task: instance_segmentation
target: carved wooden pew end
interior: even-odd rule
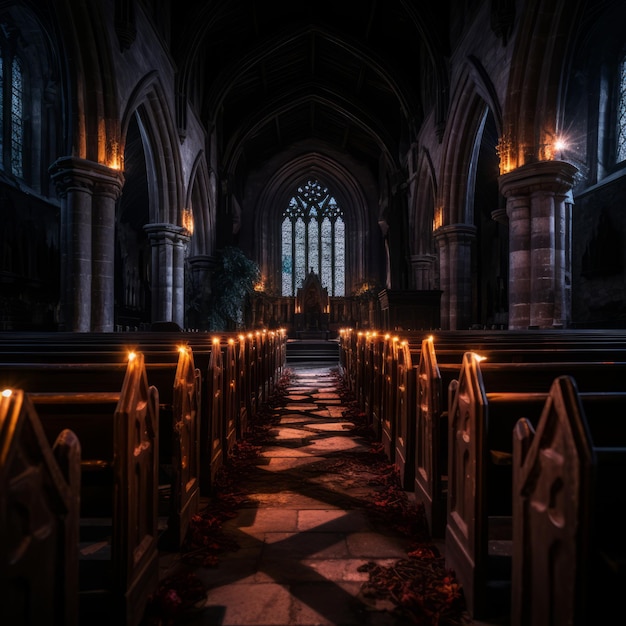
[[[626,393],[582,394],[571,376],[556,378],[536,430],[525,420],[520,420],[515,428],[514,463],[514,544],[512,582],[512,625],[527,625],[612,623],[623,610],[623,591],[626,580],[626,536],[624,532],[622,512],[626,504],[626,422],[623,418],[626,407]]]

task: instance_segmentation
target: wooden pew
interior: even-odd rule
[[[396,422],[392,425],[395,448],[393,456],[400,483],[403,489],[410,490],[414,489],[416,434],[415,429],[416,425],[415,414],[417,379],[417,369],[414,365],[415,358],[420,356],[411,351],[411,347],[407,341],[401,340],[397,345],[396,365],[397,371],[397,389],[395,409],[391,417]]]
[[[0,623],[18,626],[37,626],[47,624],[78,626],[78,551],[80,468],[81,449],[78,439],[71,430],[65,429],[59,432],[50,446],[37,414],[27,394],[23,390],[5,389],[0,397]]]
[[[516,424],[513,453],[513,539],[511,619],[513,626],[547,626],[553,624],[614,624],[617,616],[623,613],[622,595],[626,578],[626,539],[622,516],[626,503],[626,423],[623,418],[626,410],[626,392],[599,394],[595,397],[579,392],[574,378],[566,376],[555,379],[538,424],[522,419]]]
[[[158,423],[159,401],[157,388],[149,385],[142,353],[136,353],[128,362],[121,387],[117,391],[28,392],[49,440],[63,428],[70,428],[80,440],[82,457],[80,509],[81,513],[80,605],[80,623],[99,623],[104,615],[109,615],[115,623],[134,626],[141,622],[149,596],[156,588],[158,581]],[[94,378],[92,384],[96,389],[100,379]]]
[[[398,354],[400,350],[400,344],[399,337],[393,336],[386,340],[383,347],[383,390],[381,410],[381,440],[385,454],[391,463],[395,463],[395,441],[397,418],[396,420],[398,388]]]
[[[453,348],[440,348],[430,336],[422,342],[419,363],[417,398],[415,410],[416,430],[415,443],[416,447],[415,490],[416,499],[424,503],[432,537],[440,537],[444,535],[447,480],[447,438],[448,388],[451,381],[458,378],[461,367],[463,344]],[[568,371],[575,375],[577,371],[588,369],[588,362],[601,362],[600,368],[609,368],[612,381],[607,388],[615,388],[620,376],[619,370],[608,367],[611,360],[603,358],[604,354],[599,348],[585,349],[576,347],[572,335],[562,339],[572,352],[565,357],[566,349],[555,351],[556,339],[542,349],[532,335],[527,338],[523,334],[519,344],[509,339],[505,348],[476,337],[476,344],[488,348],[480,351],[480,355],[487,357],[482,367],[483,372],[491,370],[497,362],[512,363],[511,368],[519,367],[515,374],[521,384],[526,378],[525,385],[532,384],[533,379],[547,389],[548,382],[561,372],[555,372],[552,362],[564,363],[562,372]],[[615,342],[610,342],[616,356],[625,356],[619,363],[626,361],[626,352],[619,352]],[[533,346],[531,358],[526,345],[532,342]],[[510,374],[501,369],[505,380]],[[492,378],[497,375],[497,371],[490,374]]]
[[[445,535],[447,497],[447,389],[451,381],[457,376],[461,365],[460,361],[456,371],[450,371],[450,379],[446,381],[441,376],[433,341],[426,338],[421,345],[421,351],[418,364],[415,397],[415,453],[414,488],[416,500],[424,505],[425,513],[431,536],[439,539]]]
[[[131,333],[81,333],[79,337],[72,333],[0,333],[0,340],[6,340],[6,350],[0,353],[0,361],[24,362],[23,368],[29,369],[29,363],[49,360],[74,362],[95,360],[115,364],[129,348],[142,349],[151,378],[159,369],[161,362],[171,360],[177,346],[183,344],[193,351],[196,367],[201,371],[200,398],[200,422],[207,425],[202,432],[210,437],[210,412],[215,400],[208,395],[212,382],[210,367],[214,334],[202,333],[141,332]],[[231,449],[235,438],[244,436],[249,428],[249,420],[253,419],[259,406],[267,397],[285,363],[287,335],[281,330],[262,333],[221,333],[218,339],[223,343],[233,343],[238,372],[228,376],[230,389],[224,392],[220,401],[223,409],[231,416],[231,407],[235,417],[234,422],[231,417],[223,432],[228,432],[226,448]],[[202,490],[210,494],[215,467],[221,463],[221,450],[209,451],[215,441],[203,441],[202,460],[210,459],[201,479]],[[162,438],[162,446],[168,439]],[[211,458],[213,458],[213,472],[211,468]]]
[[[170,480],[170,504],[166,511],[168,518],[166,532],[161,536],[160,545],[175,550],[184,543],[189,526],[194,515],[198,514],[200,503],[200,477],[201,459],[200,455],[201,417],[201,370],[195,367],[193,351],[188,347],[180,346],[173,382],[170,368],[146,366],[151,384],[159,390],[159,465],[161,469],[168,468],[171,473]]]
[[[605,392],[620,387],[619,383],[626,374],[626,364],[590,363],[482,363],[475,353],[467,353],[464,357],[459,378],[450,385],[448,441],[448,502],[445,540],[446,562],[455,572],[463,587],[468,610],[473,617],[487,617],[490,611],[509,610],[510,582],[512,470],[512,433],[518,419],[525,417],[532,423],[537,423],[550,388],[550,382],[563,373],[570,374],[575,371],[585,391],[590,393]]]
[[[193,351],[187,346],[179,345],[166,351],[161,349],[150,354],[151,362],[144,362],[151,384],[159,390],[159,464],[162,493],[166,493],[163,513],[167,518],[167,525],[160,538],[161,546],[176,550],[183,542],[191,519],[198,511],[200,494],[200,462],[201,374],[199,368],[195,368]],[[45,352],[46,362],[0,362],[0,382],[5,386],[21,387],[29,391],[43,392],[66,391],[93,391],[95,380],[100,391],[118,392],[121,388],[126,368],[122,347],[104,354],[116,354],[116,361],[99,362],[102,352],[97,351],[90,355],[91,362],[81,361],[85,351],[75,352],[70,348],[57,345],[55,351]]]

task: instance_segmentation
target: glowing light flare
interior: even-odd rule
[[[192,210],[188,208],[184,208],[181,212],[182,227],[187,231],[189,235],[193,235],[194,231],[194,219]]]
[[[2,397],[7,398],[11,396],[13,392],[12,389],[7,389],[9,388],[2,390]]]
[[[137,357],[137,353],[136,352],[131,350],[128,354],[128,361],[130,362],[134,361]]]
[[[479,363],[487,359],[487,357],[480,355],[476,353],[472,353],[472,355],[475,361],[479,362]]]

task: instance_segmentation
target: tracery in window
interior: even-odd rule
[[[616,161],[619,162],[626,160],[626,57],[624,57],[619,65],[618,86],[617,108],[616,131]]]
[[[281,246],[282,252],[282,296],[293,296],[302,284],[308,271],[312,271],[319,275],[322,284],[331,296],[345,296],[345,224],[342,211],[328,189],[315,180],[310,180],[305,184],[300,186],[283,213]]]
[[[23,160],[22,156],[23,136],[23,95],[22,72],[21,64],[18,58],[14,58],[12,64],[11,99],[11,169],[13,174],[19,177],[23,177]]]
[[[9,171],[15,176],[23,177],[24,115],[24,75],[22,62],[14,52],[14,47],[9,40],[13,31],[3,24],[0,30],[0,155],[0,166]]]

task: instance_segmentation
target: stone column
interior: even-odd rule
[[[420,290],[429,290],[433,288],[432,279],[432,271],[436,259],[435,255],[422,254],[418,255],[411,255],[410,260],[411,266],[413,270],[413,284],[415,289]]]
[[[442,291],[441,308],[441,322],[442,328],[452,330],[466,329],[470,326],[473,307],[472,302],[472,246],[476,236],[476,227],[469,224],[454,224],[441,227],[434,233],[440,249],[440,287]]]
[[[554,326],[564,328],[568,327],[571,320],[571,228],[573,199],[571,191],[565,194],[555,194],[555,295]]]
[[[98,330],[112,330],[113,308],[113,282],[115,203],[124,182],[120,172],[97,163],[73,157],[63,157],[52,164],[49,171],[61,200],[61,325],[64,330],[79,332],[94,330],[94,318]]]
[[[542,161],[525,165],[499,177],[500,190],[507,200],[507,211],[510,227],[509,310],[509,329],[561,327],[570,320],[569,278],[571,273],[571,259],[569,255],[569,235],[571,228],[571,215],[564,200],[572,189],[577,169],[571,164],[561,161]]]
[[[192,287],[191,292],[191,297],[193,300],[193,308],[190,314],[190,323],[193,327],[204,330],[208,329],[208,310],[211,292],[211,274],[215,264],[215,257],[208,255],[196,255],[187,258],[190,270]]]
[[[509,219],[509,283],[508,287],[509,297],[509,319],[508,328],[512,330],[526,329],[530,326],[531,272],[530,233],[530,200],[528,196],[522,195],[507,197],[507,215]]]
[[[93,273],[92,282],[92,303],[91,330],[98,332],[112,332],[114,328],[115,300],[114,296],[115,280],[115,206],[121,192],[123,181],[122,173],[101,166],[94,186],[92,212],[93,221],[92,232],[93,249],[92,266]]]
[[[185,250],[190,238],[187,230],[183,228],[173,242],[173,287],[172,318],[181,328],[185,328]]]
[[[156,322],[165,321],[176,321],[174,305],[180,308],[180,297],[174,295],[174,288],[178,289],[180,284],[179,267],[174,263],[181,264],[182,253],[177,252],[175,256],[175,249],[186,236],[186,231],[183,227],[171,224],[158,223],[145,225],[144,229],[148,235],[152,248],[152,320]]]

